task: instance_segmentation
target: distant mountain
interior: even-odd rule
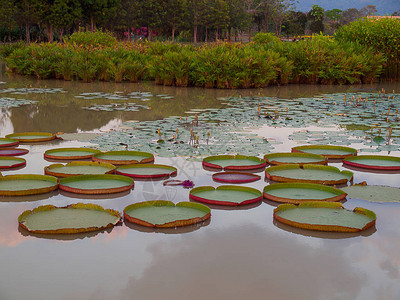
[[[320,6],[326,10],[335,9],[335,8],[339,9],[344,10],[351,8],[355,8],[360,9],[365,6],[370,5],[375,5],[378,11],[376,15],[384,15],[391,14],[395,11],[400,10],[400,0],[351,0],[353,1],[345,0],[334,0],[336,1],[328,0],[299,0],[296,4],[296,10],[307,12],[311,10],[312,5],[316,4]]]

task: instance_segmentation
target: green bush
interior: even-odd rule
[[[109,32],[103,32],[98,30],[93,32],[89,31],[80,31],[72,34],[71,36],[64,38],[64,43],[68,45],[82,46],[87,48],[94,47],[110,47],[116,45],[117,41],[115,37]]]
[[[357,43],[366,48],[371,48],[375,54],[383,53],[385,61],[384,65],[385,71],[385,76],[391,78],[400,78],[400,23],[399,19],[385,18],[376,19],[372,18],[365,18],[353,22],[346,26],[344,26],[337,30],[334,37],[337,41],[347,43]]]

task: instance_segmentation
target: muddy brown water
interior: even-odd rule
[[[211,220],[203,224],[176,229],[154,230],[127,223],[106,231],[75,235],[33,235],[18,227],[17,218],[25,210],[48,204],[63,206],[76,202],[94,203],[121,211],[129,204],[149,200],[163,199],[175,202],[188,201],[189,190],[176,186],[163,186],[161,181],[136,181],[133,191],[103,196],[82,196],[64,192],[53,192],[41,195],[22,197],[0,197],[0,299],[246,299],[400,299],[400,203],[387,203],[383,204],[351,199],[343,204],[350,209],[359,206],[375,211],[377,215],[376,226],[360,234],[325,233],[296,229],[273,221],[272,212],[277,204],[266,201],[237,209],[212,208]],[[191,108],[222,107],[219,98],[231,95],[243,96],[260,94],[285,98],[309,97],[323,93],[381,89],[400,90],[399,82],[364,86],[318,86],[296,85],[255,90],[215,90],[163,87],[148,83],[131,84],[66,82],[62,81],[41,81],[0,73],[0,89],[33,87],[62,88],[66,93],[17,95],[23,99],[40,100],[37,104],[1,110],[0,125],[0,137],[13,132],[34,131],[63,132],[90,132],[116,130],[126,120],[153,120],[172,115],[182,115]],[[150,99],[146,104],[153,109],[134,112],[87,111],[81,108],[91,101],[74,97],[82,93],[93,92],[113,93],[139,90],[159,94],[167,94],[175,98],[167,100]],[[88,141],[55,141],[47,143],[24,145],[31,152],[25,156],[27,167],[16,170],[2,171],[2,175],[15,174],[43,174],[43,168],[52,163],[43,159],[44,150],[59,147],[86,146]],[[200,162],[190,162],[183,158],[168,158],[156,157],[155,163],[168,164],[178,167],[178,175],[174,179],[191,179],[197,186],[208,185],[219,186],[212,179],[212,172],[203,169]],[[400,173],[363,172],[354,169],[355,182],[366,181],[370,184],[400,187]],[[299,129],[262,127],[253,131],[263,136],[285,142],[276,146],[275,151],[289,151],[296,143],[287,139],[289,133]],[[262,180],[245,185],[261,190],[267,184],[261,171]],[[330,164],[343,169],[342,163]],[[18,97],[1,93],[0,97]]]

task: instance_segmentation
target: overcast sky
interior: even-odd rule
[[[396,11],[400,10],[400,0],[334,0],[336,1],[328,0],[297,0],[296,9],[305,12],[310,10],[312,5],[316,4],[320,6],[326,10],[337,8],[343,10],[350,8],[355,8],[360,9],[365,6],[370,5],[375,5],[378,11],[376,15],[383,15],[390,14]]]

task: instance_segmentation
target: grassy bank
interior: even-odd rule
[[[292,83],[336,84],[371,83],[379,77],[387,60],[386,56],[370,48],[346,41],[338,41],[324,35],[316,35],[311,39],[295,42],[282,42],[271,34],[258,34],[252,42],[247,44],[233,43],[220,43],[197,45],[185,45],[174,43],[148,42],[134,43],[118,42],[111,34],[99,32],[79,32],[60,43],[25,44],[21,43],[2,46],[0,53],[5,61],[8,71],[19,74],[35,76],[39,78],[55,78],[67,80],[81,80],[85,82],[99,80],[120,82],[124,80],[134,82],[141,80],[154,80],[157,84],[181,86],[196,86],[210,88],[255,88]]]

